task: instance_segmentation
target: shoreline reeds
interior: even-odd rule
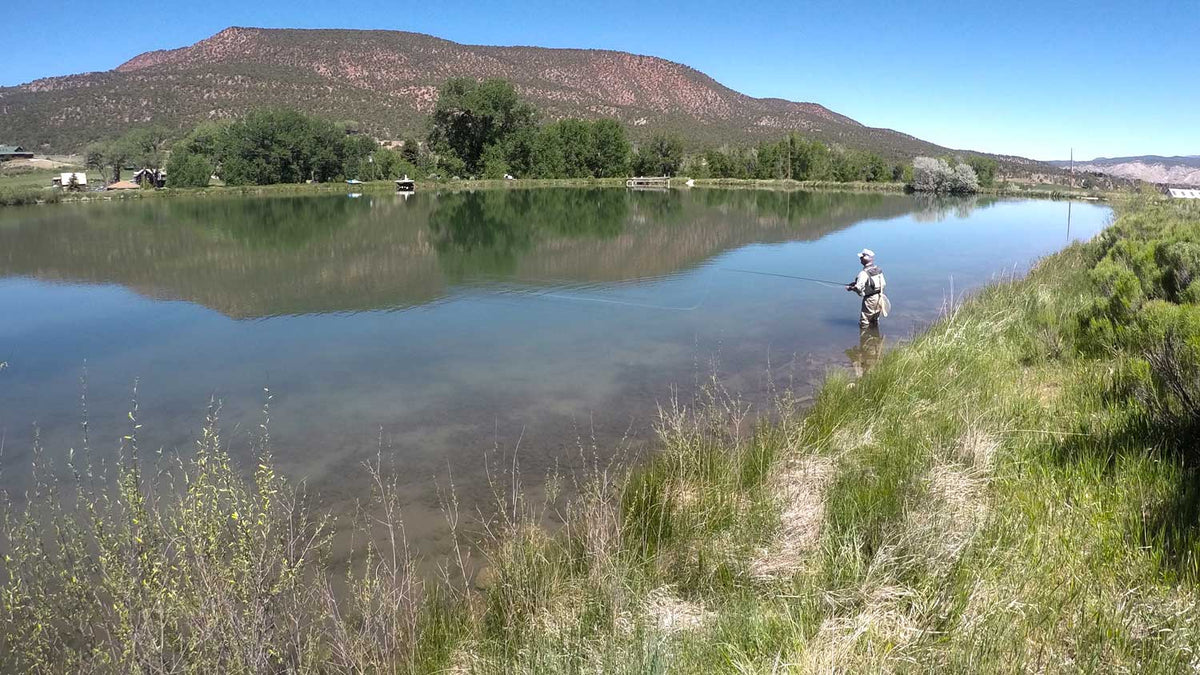
[[[712,384],[693,401],[669,401],[658,411],[658,452],[639,465],[591,464],[569,500],[535,499],[521,487],[519,466],[504,457],[491,474],[496,506],[472,541],[451,490],[443,503],[457,552],[438,581],[416,579],[393,484],[375,463],[371,503],[358,520],[367,551],[336,594],[323,554],[328,525],[273,469],[266,413],[253,478],[240,478],[224,452],[215,407],[194,454],[161,474],[138,456],[136,404],[112,483],[98,486],[82,455],[70,468],[79,488],[58,482],[35,452],[39,474],[26,507],[4,501],[0,648],[9,670],[517,672],[1018,671],[1111,670],[1169,673],[1194,668],[1200,651],[1200,502],[1196,470],[1200,358],[1200,209],[1143,196],[1119,204],[1117,221],[1096,239],[1051,255],[1022,279],[1002,281],[946,308],[942,319],[857,379],[833,373],[807,410],[781,389],[772,419],[754,417],[737,397]],[[482,572],[464,562],[470,549],[484,558]]]

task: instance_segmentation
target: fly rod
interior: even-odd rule
[[[846,287],[846,283],[821,279],[767,272],[740,269],[730,268],[721,268],[728,271],[767,276],[786,278],[806,281],[823,284],[831,286]]]

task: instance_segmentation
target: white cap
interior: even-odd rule
[[[859,257],[874,258],[876,254],[872,250],[864,248],[860,251],[858,255]]]

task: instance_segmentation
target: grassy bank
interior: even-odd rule
[[[396,193],[393,181],[373,181],[352,185],[341,182],[266,185],[262,186],[212,186],[205,188],[180,188],[150,189],[104,192],[65,192],[19,182],[10,182],[0,178],[0,206],[6,206],[42,203],[106,201],[152,198],[195,197],[338,195],[353,193],[383,195]],[[624,187],[624,179],[528,179],[530,180],[417,181],[417,191],[445,191],[585,187]],[[41,183],[49,184],[48,178]]]
[[[63,192],[43,188],[50,182],[48,173],[45,179],[34,185],[26,175],[19,180],[0,179],[0,206],[63,202],[104,201],[150,198],[341,194],[354,193],[377,195],[394,193],[396,187],[392,181],[371,181],[351,186],[343,182],[268,185],[264,186],[212,186],[205,188],[171,188],[156,190],[136,190],[113,192]],[[904,183],[870,182],[846,183],[826,181],[756,180],[745,179],[698,179],[694,186],[706,188],[792,190],[859,192],[905,192]],[[553,179],[416,181],[417,191],[441,191],[589,187],[624,187],[625,178],[601,179]],[[979,192],[984,195],[1058,199],[1068,198],[1109,199],[1114,195],[1066,188],[1036,188],[1014,183],[1005,183]],[[682,177],[671,180],[673,187],[682,188],[688,179]]]
[[[899,182],[849,182],[738,179],[698,179],[694,181],[696,187],[742,188],[753,189],[833,191],[868,192],[883,192],[902,193],[907,191],[906,183]],[[1113,193],[1060,186],[1031,185],[1013,181],[1001,181],[990,187],[980,189],[976,194],[992,196],[1002,196],[1055,199],[1071,198],[1088,199],[1108,199],[1114,197]]]
[[[56,203],[64,200],[64,192],[46,190],[39,188],[5,187],[0,185],[0,206],[17,206],[44,203]]]
[[[58,176],[59,172],[53,170],[30,167],[10,167],[8,163],[0,164],[0,206],[10,206],[60,201],[63,196],[61,192],[49,189],[52,177]]]
[[[713,385],[698,400],[665,404],[659,415],[660,452],[638,468],[597,464],[575,480],[574,498],[532,502],[497,461],[495,512],[479,523],[468,520],[449,495],[443,508],[461,553],[444,562],[444,580],[418,580],[403,540],[394,487],[378,475],[370,518],[359,519],[359,536],[373,544],[348,578],[328,567],[329,527],[272,470],[266,415],[254,478],[243,481],[228,463],[214,417],[193,458],[158,472],[138,459],[136,409],[122,448],[121,474],[107,483],[88,469],[84,448],[59,483],[38,452],[39,476],[28,507],[10,505],[3,515],[0,648],[11,671],[95,670],[516,672],[1041,671],[1179,672],[1200,666],[1200,484],[1196,470],[1200,425],[1200,207],[1145,198],[1119,205],[1120,219],[1095,241],[1052,255],[1022,280],[990,286],[906,345],[888,354],[859,381],[834,375],[805,412],[782,390],[773,421],[754,421],[740,402]],[[486,564],[464,562],[470,550]]]

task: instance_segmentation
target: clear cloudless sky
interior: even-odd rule
[[[842,2],[594,2],[584,3],[435,0],[431,2],[357,2],[246,0],[54,5],[20,0],[0,0],[0,23],[8,34],[0,69],[0,86],[15,85],[41,77],[109,69],[144,51],[189,45],[229,26],[370,28],[417,31],[464,43],[614,49],[662,57],[692,66],[734,89],[753,96],[817,102],[868,125],[890,127],[945,146],[1047,159],[1065,159],[1072,147],[1078,160],[1100,156],[1200,154],[1200,0],[1095,0],[1088,2],[931,2],[926,0]]]

